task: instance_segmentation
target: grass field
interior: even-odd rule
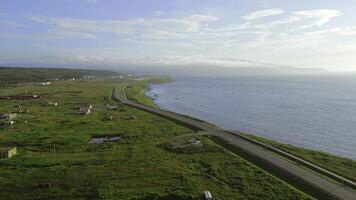
[[[0,113],[12,112],[20,109],[29,111],[29,113],[20,113],[15,120],[15,124],[11,127],[0,129],[0,146],[18,146],[18,155],[10,159],[0,159],[0,199],[148,199],[199,199],[203,190],[210,190],[216,199],[309,199],[309,197],[219,146],[207,137],[199,136],[203,146],[177,150],[171,142],[175,138],[188,141],[192,137],[193,131],[175,124],[168,120],[130,107],[124,106],[122,111],[108,111],[104,105],[117,103],[110,99],[112,89],[117,83],[106,81],[91,81],[83,82],[60,82],[47,86],[39,86],[21,87],[1,90],[2,94],[16,94],[28,91],[41,95],[43,98],[36,100],[0,100]],[[86,144],[92,135],[120,135],[121,141],[99,144]],[[74,108],[79,103],[89,103],[93,105],[93,113],[86,116],[76,114]],[[52,107],[47,105],[49,101],[58,102],[60,106]],[[50,183],[49,189],[37,187],[42,183]],[[128,116],[135,116],[134,120],[123,120]],[[109,115],[113,115],[112,120],[105,119]]]

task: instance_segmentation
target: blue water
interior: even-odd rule
[[[356,160],[356,76],[337,75],[333,76],[288,76],[212,78],[183,77],[175,78],[174,83],[151,85],[151,90],[146,94],[155,99],[155,103],[164,109],[200,118],[218,125],[227,129],[242,131],[278,141],[312,149],[319,150]]]

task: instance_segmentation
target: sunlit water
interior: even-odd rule
[[[341,156],[356,159],[356,76],[338,75],[340,76],[324,76],[252,77],[207,78],[185,77],[175,78],[174,82],[166,84],[151,85],[152,90],[147,93],[161,108],[172,111],[189,115],[209,121],[227,129],[238,130],[278,141],[312,149],[320,150]]]

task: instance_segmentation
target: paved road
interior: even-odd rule
[[[342,184],[325,177],[301,165],[302,162],[293,159],[287,159],[286,156],[282,157],[278,151],[274,151],[273,147],[267,148],[242,136],[237,133],[227,132],[220,128],[198,120],[193,119],[189,117],[157,108],[153,108],[127,100],[124,91],[118,85],[113,92],[113,98],[118,100],[127,105],[165,117],[179,123],[198,129],[205,131],[214,136],[226,147],[233,150],[238,151],[240,155],[261,168],[266,170],[314,197],[318,199],[333,199],[356,200],[356,191]],[[355,184],[355,183],[347,179],[340,177],[344,181],[349,181],[348,184]],[[322,169],[332,174],[332,172]]]

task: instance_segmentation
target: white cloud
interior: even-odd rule
[[[280,15],[284,13],[284,11],[280,9],[267,9],[265,10],[261,10],[250,13],[247,15],[243,16],[243,19],[248,20],[253,20],[257,19],[271,16]]]
[[[102,56],[90,54],[77,54],[75,55],[71,55],[55,56],[51,55],[41,56],[38,61],[41,62],[47,62],[56,63],[59,59],[61,62],[61,64],[80,64],[96,66],[98,65],[107,66],[138,66],[142,67],[153,66],[155,67],[160,66],[197,66],[195,67],[204,66],[236,67],[276,67],[276,65],[265,63],[257,62],[249,60],[226,58],[218,58],[208,57],[203,55],[183,56],[150,56],[138,58],[134,58],[130,57],[129,58],[112,56]]]
[[[183,18],[188,21],[201,22],[211,22],[216,21],[220,18],[210,15],[206,15],[194,14],[196,15],[191,15],[187,17]]]
[[[168,43],[185,39],[195,34],[198,34],[203,31],[203,27],[206,28],[209,23],[217,21],[217,17],[209,15],[200,15],[196,14],[180,18],[157,18],[145,19],[141,18],[122,20],[87,20],[68,18],[54,18],[42,16],[35,16],[30,18],[30,19],[43,24],[49,27],[51,31],[56,32],[54,31],[64,32],[95,35],[98,37],[105,35],[109,35],[123,39],[146,40],[164,40]],[[168,41],[169,39],[175,41]]]
[[[295,12],[295,15],[298,17],[303,18],[301,19],[312,18],[317,19],[314,23],[309,26],[316,26],[320,27],[329,22],[332,18],[340,16],[342,16],[342,12],[338,10],[320,9],[316,10],[308,10]]]
[[[130,63],[133,59],[136,64],[163,65],[171,65],[175,63],[186,64],[216,65],[223,66],[255,66],[258,61],[249,65],[236,58],[258,59],[264,61],[286,64],[292,63],[291,59],[279,59],[287,55],[296,57],[307,54],[318,57],[317,53],[321,47],[328,48],[333,52],[333,47],[338,46],[338,52],[345,52],[350,54],[352,48],[341,45],[346,41],[356,41],[356,29],[355,25],[345,26],[328,23],[334,18],[342,15],[341,11],[321,9],[313,10],[303,10],[292,12],[285,12],[279,9],[257,11],[244,17],[250,20],[244,22],[227,20],[211,15],[194,14],[180,17],[167,17],[137,18],[117,20],[92,20],[68,18],[58,18],[42,16],[32,16],[31,20],[38,22],[38,26],[43,28],[42,32],[29,34],[1,32],[0,38],[30,39],[41,40],[64,39],[78,38],[83,39],[97,39],[92,43],[88,42],[92,46],[104,48],[109,43],[112,48],[119,46],[121,51],[108,51],[104,53],[100,50],[85,55],[88,50],[84,47],[80,50],[67,58],[68,62],[91,63],[89,62]],[[125,60],[121,58],[129,55],[133,56]],[[277,16],[273,18],[264,18],[268,16]],[[161,57],[153,57],[158,54]],[[231,59],[220,59],[222,57]],[[253,20],[263,18],[263,20]]]

